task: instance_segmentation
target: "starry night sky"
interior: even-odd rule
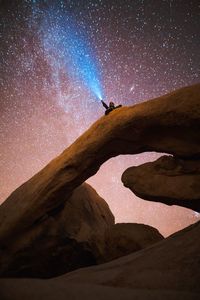
[[[0,202],[4,201],[11,192],[41,169],[52,159],[59,154],[105,112],[96,94],[101,93],[105,101],[113,101],[117,104],[132,105],[164,94],[178,88],[200,82],[200,1],[180,0],[167,0],[81,1],[77,0],[55,1],[7,1],[0,1],[0,142]],[[155,153],[145,153],[140,155],[128,156],[119,156],[110,160],[103,165],[98,173],[88,181],[108,203],[116,218],[116,222],[133,222],[149,224],[159,229],[162,234],[167,235],[200,219],[199,214],[180,207],[169,207],[162,204],[149,202],[139,199],[121,184],[121,175],[126,168],[156,159],[160,155]]]

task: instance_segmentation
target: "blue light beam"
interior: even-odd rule
[[[48,9],[44,16],[41,28],[41,36],[45,54],[54,66],[55,67],[63,70],[70,76],[72,80],[82,82],[88,90],[89,89],[95,95],[97,99],[102,100],[103,96],[100,80],[100,68],[92,50],[92,46],[88,38],[79,25],[75,23],[71,16],[66,15],[66,11],[65,13],[52,9]]]

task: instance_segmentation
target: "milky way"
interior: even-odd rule
[[[177,88],[199,82],[200,74],[200,1],[163,0],[117,1],[32,1],[0,1],[0,51],[1,55],[0,68],[1,77],[0,86],[0,172],[1,176],[0,187],[0,199],[1,203],[17,187],[36,173],[70,144],[105,112],[95,95],[103,93],[105,102],[113,101],[117,104],[132,105],[164,94]],[[199,219],[198,214],[184,208],[170,207],[157,203],[149,203],[138,198],[123,186],[120,179],[122,173],[128,167],[156,159],[160,155],[155,153],[145,153],[140,155],[116,157],[105,163],[94,177],[88,180],[97,191],[109,204],[118,222],[134,222],[155,225],[165,236]]]

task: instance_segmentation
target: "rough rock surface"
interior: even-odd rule
[[[129,254],[140,250],[146,248],[155,243],[161,241],[163,237],[158,230],[150,226],[142,224],[132,223],[119,223],[109,227],[106,231],[105,238],[105,242],[104,261],[109,261]]]
[[[138,196],[146,200],[150,200],[162,202],[169,205],[177,205],[186,207],[194,210],[200,212],[200,160],[187,160],[181,159],[171,156],[162,156],[158,160],[140,165],[140,166],[128,168],[122,175],[122,180],[125,186],[129,188]]]
[[[7,246],[11,240],[20,238],[22,232],[25,232],[32,229],[32,224],[45,215],[49,215],[65,203],[70,196],[73,190],[91,176],[96,173],[102,163],[114,156],[121,154],[134,154],[146,151],[154,151],[175,154],[176,156],[189,158],[200,157],[200,136],[199,132],[200,124],[200,84],[180,89],[167,95],[130,107],[122,107],[101,118],[95,123],[67,149],[59,156],[50,162],[47,166],[17,189],[14,191],[0,207],[0,244],[2,248]]]
[[[47,280],[15,279],[0,279],[0,294],[3,300],[13,300],[24,299],[35,300],[44,299],[54,300],[58,299],[62,300],[66,299],[66,294],[68,300],[76,299],[80,299],[80,294],[82,299],[93,299],[97,300],[118,299],[128,300],[135,299],[144,300],[148,299],[157,300],[163,299],[170,300],[196,300],[200,298],[200,287],[199,283],[200,273],[200,245],[199,241],[200,231],[200,222],[195,224],[167,238],[148,248],[99,266],[95,266],[78,270],[56,278]]]
[[[5,244],[0,246],[1,251],[0,258],[0,276],[19,277],[53,277],[81,267],[96,264],[103,250],[103,238],[105,230],[114,223],[114,218],[107,204],[96,192],[92,187],[86,183],[75,189],[72,195],[62,206],[51,212],[51,214],[45,214],[39,219],[35,216],[36,220],[28,231],[22,231],[20,237],[16,240],[14,235],[7,245]]]
[[[200,231],[200,222],[198,222],[188,227],[152,246],[109,263],[97,267],[80,270],[64,275],[66,282],[86,283],[107,285],[121,287],[137,288],[172,290],[191,291],[200,293],[200,287],[199,283],[200,273],[200,245],[199,241]]]

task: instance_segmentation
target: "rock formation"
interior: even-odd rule
[[[114,221],[112,215],[104,201],[97,196],[91,188],[85,185],[80,186],[87,178],[96,173],[103,162],[112,157],[121,154],[134,154],[149,151],[155,151],[174,155],[179,166],[184,160],[184,166],[177,180],[184,182],[186,174],[182,176],[184,168],[194,171],[192,160],[200,160],[200,84],[184,88],[164,96],[130,107],[122,107],[101,118],[59,156],[53,160],[43,169],[13,192],[0,207],[0,254],[1,276],[24,276],[28,274],[36,275],[40,271],[40,277],[48,277],[66,272],[75,268],[95,263],[100,259],[105,248],[101,241],[105,231]],[[98,267],[78,271],[52,281],[47,281],[49,286],[63,284],[67,290],[66,284],[88,284],[93,285],[97,292],[99,285],[126,289],[129,299],[134,295],[142,295],[130,289],[141,289],[147,299],[170,299],[171,295],[177,299],[177,293],[183,300],[200,293],[198,281],[200,276],[199,271],[199,238],[200,228],[198,223],[177,234],[150,247],[128,256]],[[47,283],[39,281],[29,281],[32,286],[43,286]],[[71,265],[66,264],[66,252],[70,258]],[[172,195],[173,201],[179,197],[177,193]],[[154,294],[153,290],[161,290],[161,294]],[[43,264],[42,259],[46,253],[47,257]],[[173,172],[181,167],[172,168]],[[188,198],[180,203],[189,202]],[[183,296],[179,295],[182,288]],[[54,297],[50,293],[48,298]],[[18,281],[17,288],[21,286]],[[16,283],[11,280],[10,284]]]
[[[137,251],[159,241],[163,238],[155,228],[146,225],[138,224],[118,224],[114,225],[114,218],[107,204],[96,192],[90,185],[85,183],[75,189],[71,196],[64,204],[50,213],[52,214],[44,214],[41,218],[36,220],[28,230],[22,231],[18,239],[13,238],[13,242],[10,241],[6,246],[0,248],[1,252],[0,259],[0,277],[26,277],[49,278],[60,275],[79,268],[106,262],[125,255],[129,253]]]
[[[102,265],[80,269],[56,278],[47,280],[19,279],[0,279],[0,292],[3,300],[17,300],[21,299],[38,300],[45,298],[52,300],[58,299],[62,300],[66,299],[66,294],[68,300],[79,299],[81,294],[82,299],[108,300],[113,299],[120,299],[127,300],[136,299],[143,300],[148,299],[153,300],[157,299],[172,300],[198,300],[200,296],[200,288],[199,284],[200,272],[200,245],[199,241],[200,231],[200,221],[150,247],[124,257]]]
[[[68,283],[86,283],[112,286],[124,288],[144,289],[150,289],[180,291],[191,291],[200,293],[199,279],[200,277],[200,245],[199,241],[200,229],[200,222],[197,223],[188,227],[152,246],[109,263],[95,267],[88,268],[70,273],[63,276]]]
[[[39,219],[35,216],[36,221],[28,231],[23,230],[17,240],[13,235],[13,243],[9,241],[8,245],[1,246],[0,263],[0,276],[19,277],[51,277],[59,275],[81,267],[96,264],[102,254],[104,247],[103,239],[104,233],[114,222],[114,218],[107,204],[96,192],[92,187],[86,183],[75,189],[72,195],[62,206],[51,212],[51,214],[45,214]],[[18,210],[14,213],[18,214]]]
[[[153,244],[157,243],[163,239],[163,237],[158,230],[150,226],[142,224],[130,223],[119,223],[109,227],[106,231],[105,240],[104,261],[109,261],[129,254],[140,250],[148,247]]]
[[[122,175],[122,180],[125,186],[129,188],[138,196],[146,200],[158,201],[170,205],[177,205],[186,207],[194,210],[200,212],[200,159],[191,160],[187,159],[188,160],[181,159],[171,156],[163,156],[155,161],[151,162],[135,167],[128,168]]]
[[[43,169],[13,192],[2,205],[0,211],[0,244],[5,248],[14,236],[17,240],[23,231],[28,231],[32,226],[32,224],[42,218],[45,214],[49,215],[65,203],[70,196],[73,190],[91,176],[96,173],[102,163],[114,156],[121,154],[134,154],[146,151],[153,151],[169,153],[184,158],[191,157],[195,158],[200,157],[200,137],[199,133],[200,123],[200,84],[184,88],[161,97],[130,107],[123,107],[111,112],[108,116],[104,116],[94,124],[68,148],[59,156],[53,160]]]

